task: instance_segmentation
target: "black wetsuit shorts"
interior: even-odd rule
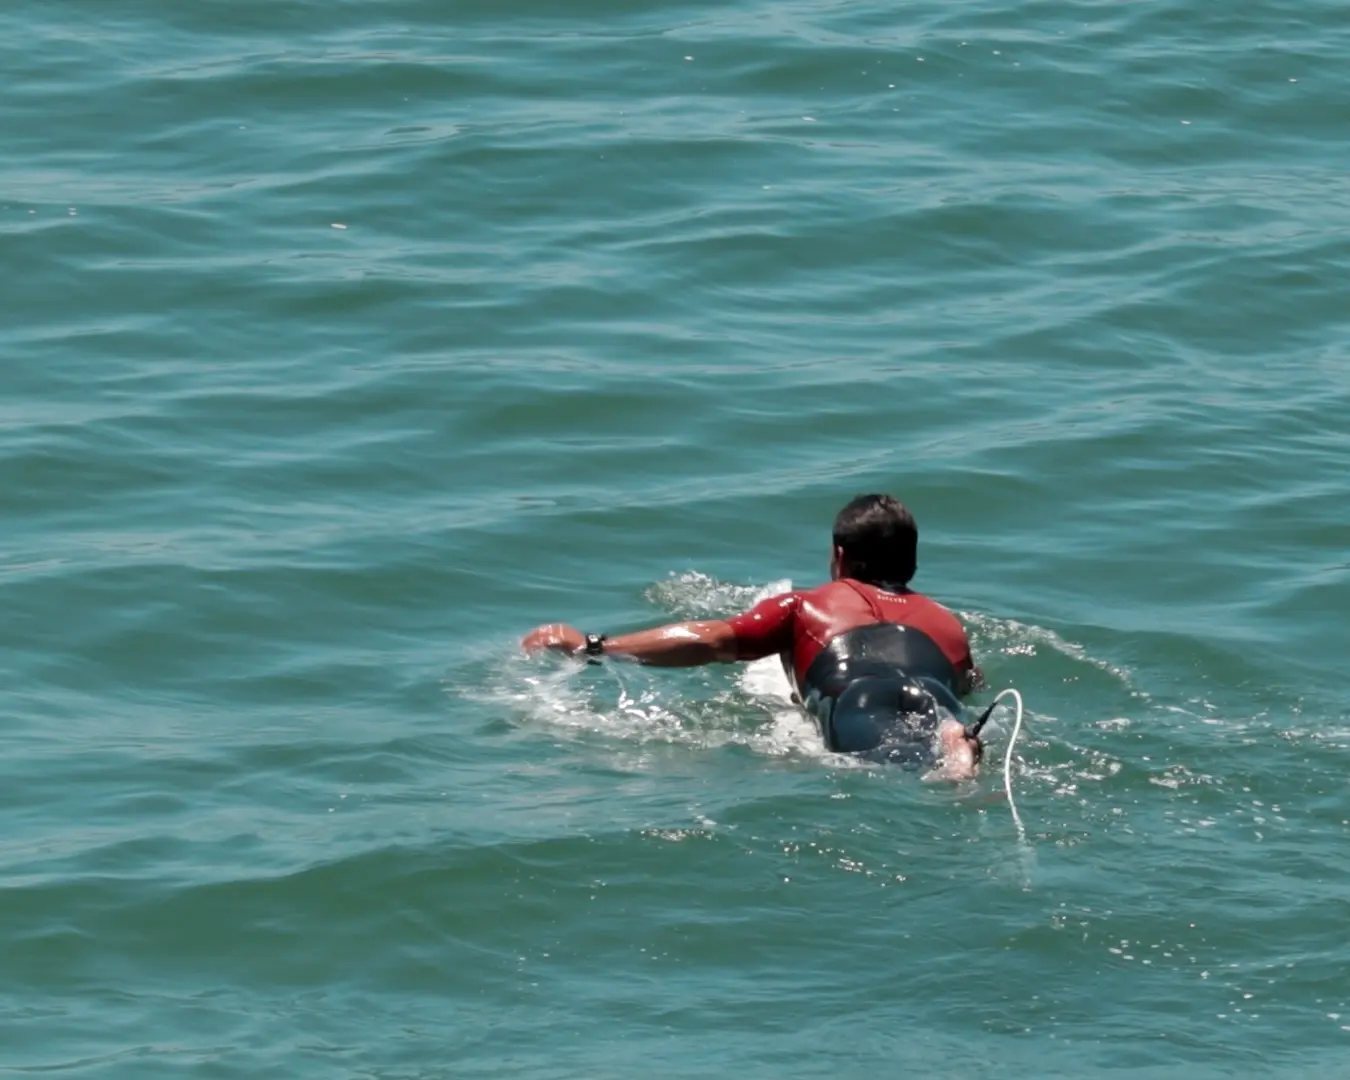
[[[962,709],[956,694],[956,669],[932,639],[920,631],[899,624],[878,623],[849,630],[830,641],[812,663],[798,689],[804,707],[815,718],[828,749],[886,762],[923,767],[936,763],[936,735],[944,714],[959,718]]]

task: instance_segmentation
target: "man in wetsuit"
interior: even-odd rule
[[[683,667],[781,656],[801,703],[817,721],[828,749],[904,764],[941,764],[947,776],[970,776],[980,755],[980,744],[954,716],[960,709],[958,697],[969,692],[980,679],[963,626],[948,609],[907,587],[916,567],[917,528],[910,512],[894,497],[876,494],[859,496],[842,509],[834,521],[830,584],[777,595],[730,619],[682,622],[612,637],[581,632],[562,623],[538,627],[521,641],[526,652],[548,649],[581,656],[617,655],[655,666]]]

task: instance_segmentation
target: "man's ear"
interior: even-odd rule
[[[840,546],[834,545],[832,549],[831,565],[830,563],[832,580],[837,580],[847,576],[847,558]]]

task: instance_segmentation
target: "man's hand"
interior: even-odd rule
[[[565,624],[555,623],[540,626],[528,633],[521,641],[521,648],[528,653],[535,653],[546,650],[568,654],[575,654],[585,647],[585,636],[575,628]]]

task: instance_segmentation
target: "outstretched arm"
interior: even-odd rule
[[[792,620],[798,603],[798,593],[785,593],[762,601],[750,610],[730,620],[708,620],[679,622],[608,638],[604,644],[604,654],[633,659],[646,665],[668,667],[693,667],[711,663],[755,660],[790,649]],[[572,654],[584,651],[586,636],[568,624],[546,624],[527,634],[521,643],[526,652],[549,650]]]
[[[731,662],[742,658],[738,653],[736,636],[727,620],[712,620],[675,623],[607,638],[604,644],[604,654],[629,658],[651,666],[674,667],[691,667],[717,662]],[[528,652],[547,650],[579,655],[585,644],[585,635],[573,627],[563,624],[548,624],[531,631],[522,641],[522,648]]]

